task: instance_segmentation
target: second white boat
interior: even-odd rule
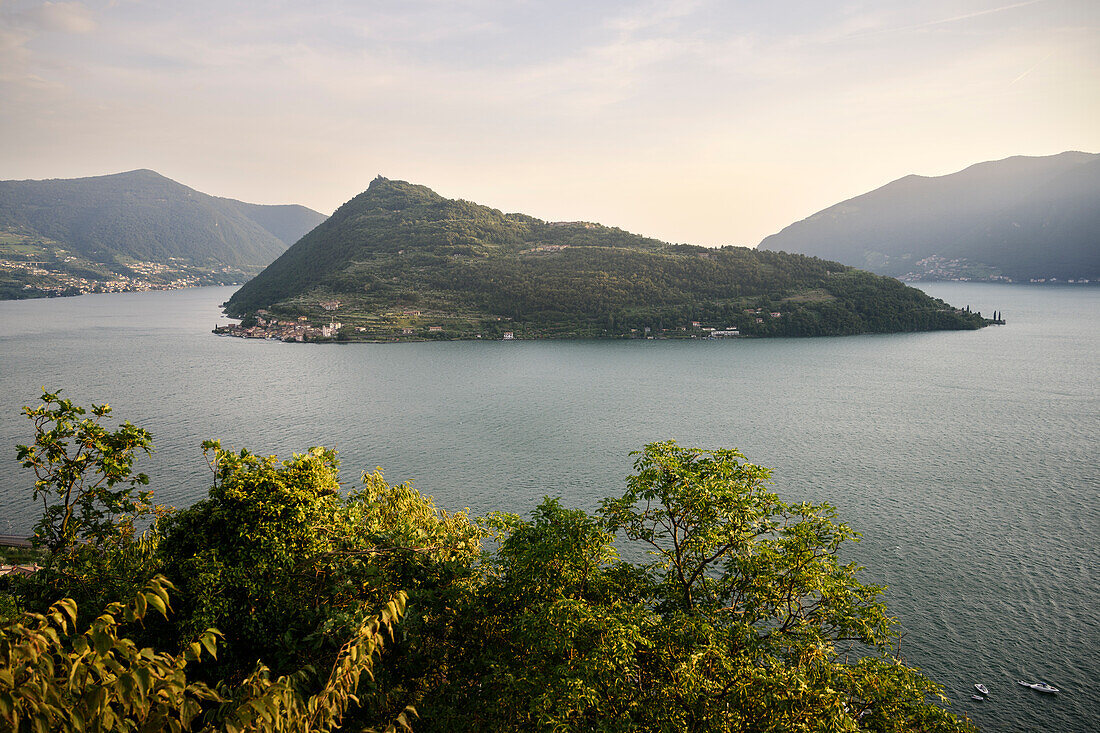
[[[1060,690],[1048,684],[1041,682],[1031,683],[1018,680],[1018,684],[1022,686],[1028,687],[1037,691],[1047,693],[1059,693]]]

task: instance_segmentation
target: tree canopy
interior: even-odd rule
[[[113,432],[100,424],[112,411],[108,405],[92,405],[89,410],[61,397],[60,391],[51,393],[44,390],[39,407],[24,407],[24,414],[35,426],[35,443],[17,446],[17,459],[35,474],[33,496],[43,502],[43,514],[35,528],[35,542],[46,549],[51,562],[60,553],[73,550],[81,541],[103,545],[138,518],[152,512],[151,492],[134,492],[135,487],[149,484],[147,475],[131,473],[135,458],[141,452],[148,454],[152,449],[150,434],[126,421]],[[90,411],[91,417],[80,419]]]
[[[826,504],[787,503],[767,488],[770,472],[730,449],[701,450],[663,441],[643,447],[622,496],[604,500],[594,514],[547,497],[526,516],[496,512],[480,518],[444,511],[408,484],[390,485],[379,470],[364,473],[357,487],[341,486],[336,452],[317,447],[282,461],[206,442],[203,446],[213,475],[207,499],[160,517],[141,535],[123,531],[114,543],[78,545],[53,567],[28,577],[0,579],[0,593],[19,609],[0,623],[0,722],[13,730],[319,730],[414,727],[418,731],[822,731],[968,731],[972,726],[948,713],[938,687],[900,658],[880,587],[861,582],[860,568],[844,560],[845,545],[859,538]],[[104,443],[105,460],[126,457],[128,446]],[[50,474],[42,481],[69,481],[67,474]]]

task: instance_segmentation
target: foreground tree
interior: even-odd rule
[[[424,705],[424,727],[435,730],[676,731],[968,731],[971,725],[945,712],[939,688],[895,656],[891,621],[880,599],[882,588],[860,582],[856,565],[841,561],[844,545],[859,538],[828,505],[786,504],[766,488],[770,471],[746,462],[738,451],[689,449],[672,442],[647,445],[638,457],[624,496],[603,502],[598,518],[547,499],[527,519],[497,514],[489,520],[499,548],[483,561],[484,581],[461,612],[469,642],[452,668],[464,672]],[[637,564],[620,561],[611,543],[616,533],[650,550],[652,561]]]
[[[158,522],[140,539],[124,529],[141,507],[92,493],[94,513],[52,513],[47,502],[44,526],[82,526],[84,541],[59,546],[54,570],[27,578],[0,578],[0,591],[33,613],[0,627],[0,730],[129,729],[320,730],[409,725],[411,701],[422,712],[417,731],[951,731],[971,730],[944,710],[939,688],[900,659],[880,587],[862,583],[857,565],[843,561],[845,546],[859,537],[825,504],[787,504],[768,489],[770,470],[748,463],[738,451],[683,448],[672,442],[650,444],[639,452],[625,493],[591,514],[547,498],[527,518],[498,512],[476,523],[463,513],[448,514],[407,484],[389,485],[378,470],[363,475],[361,488],[344,493],[335,451],[316,447],[285,460],[224,450],[212,440],[204,445],[214,478],[207,498]],[[21,459],[44,469],[45,488],[113,486],[130,480],[127,447],[148,449],[147,436],[130,425],[131,442],[71,421],[80,409],[47,392],[35,448],[21,447]],[[82,621],[70,590],[76,588],[84,614],[105,606],[92,602],[113,588],[133,600]],[[649,553],[648,562],[624,562],[615,548],[618,537],[628,558]],[[176,612],[167,614],[170,583],[157,573],[172,576]],[[88,448],[68,440],[97,435]],[[385,634],[387,655],[375,664]]]
[[[416,612],[393,639],[391,654],[399,662],[375,670],[359,693],[363,705],[352,713],[356,725],[377,725],[392,719],[445,669],[437,649],[438,640],[449,633],[445,610],[454,584],[463,582],[480,550],[481,531],[463,514],[444,513],[407,484],[387,485],[380,471],[363,475],[363,485],[345,496],[340,486],[336,451],[316,447],[285,460],[222,449],[216,440],[204,445],[215,479],[207,498],[161,521],[160,562],[179,587],[179,613],[168,631],[174,636],[165,643],[181,644],[210,625],[225,631],[225,644],[217,665],[207,665],[210,679],[234,679],[246,674],[259,658],[279,676],[307,670],[297,681],[302,690],[312,689],[322,682],[320,672],[331,667],[340,653],[340,642],[360,626],[371,611],[398,593],[406,593]]]
[[[667,442],[647,445],[638,455],[627,491],[620,499],[605,500],[600,511],[609,528],[647,546],[655,559],[644,567],[651,580],[651,605],[662,619],[646,659],[650,684],[646,709],[663,711],[658,727],[671,730],[676,724],[713,730],[969,730],[969,724],[957,720],[934,703],[947,703],[937,686],[894,656],[892,621],[881,601],[882,587],[861,583],[857,564],[841,562],[844,543],[860,539],[847,525],[837,522],[835,510],[827,504],[786,504],[766,488],[771,470],[748,463],[736,450],[699,450]]]
[[[46,614],[30,614],[0,626],[0,729],[32,732],[57,731],[79,733],[115,731],[226,731],[230,733],[317,733],[337,729],[355,698],[361,676],[369,676],[386,641],[405,612],[405,594],[399,593],[377,614],[365,619],[341,648],[322,687],[311,695],[302,696],[297,675],[274,678],[262,662],[246,678],[232,684],[222,683],[215,688],[193,678],[192,671],[205,657],[215,657],[222,633],[209,628],[177,654],[140,647],[121,633],[126,624],[141,624],[153,609],[168,617],[170,582],[158,575],[128,603],[113,603],[82,633],[75,633],[77,606],[71,598],[54,603]],[[405,708],[385,730],[407,729],[416,710]]]
[[[679,611],[715,610],[731,601],[732,580],[716,570],[733,558],[746,556],[757,540],[774,532],[780,525],[781,501],[765,488],[771,470],[743,462],[744,456],[735,450],[704,451],[680,448],[673,442],[648,444],[635,462],[636,474],[627,479],[628,490],[621,498],[604,500],[601,511],[610,532],[622,531],[628,539],[643,542],[659,559],[648,567],[660,580],[663,599]]]
[[[149,483],[145,473],[132,474],[136,454],[152,452],[151,435],[127,421],[112,431],[100,423],[112,413],[107,404],[91,406],[91,417],[80,419],[89,411],[61,397],[59,392],[43,391],[39,407],[24,407],[24,413],[35,425],[34,444],[17,446],[17,459],[37,476],[32,495],[43,502],[43,514],[35,529],[34,543],[46,549],[49,564],[53,564],[58,555],[76,548],[79,543],[106,544],[128,530],[132,533],[134,520],[154,512],[151,492],[134,490]]]

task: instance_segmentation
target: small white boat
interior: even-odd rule
[[[989,693],[988,688],[984,684],[978,683],[973,686],[983,695],[988,695]]]
[[[1042,682],[1030,683],[1018,680],[1018,684],[1040,692],[1049,693],[1059,693],[1060,690],[1048,684]]]
[[[971,699],[973,700],[980,701],[984,701],[985,699],[983,696],[979,695],[971,695]]]

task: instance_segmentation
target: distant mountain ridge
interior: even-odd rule
[[[299,205],[265,206],[207,195],[146,169],[116,174],[74,179],[0,181],[0,230],[30,239],[36,237],[52,242],[92,262],[109,264],[121,258],[161,262],[174,258],[205,266],[226,265],[255,271],[271,262],[291,244],[326,218],[321,214]]]
[[[247,203],[225,198],[219,199],[234,207],[247,217],[258,224],[285,244],[284,250],[326,219],[325,215],[298,204],[274,205],[267,205]]]
[[[906,176],[870,192],[831,206],[762,240],[760,249],[801,253],[834,260],[882,274],[913,279],[1100,279],[1100,155],[1078,152],[1067,152],[1043,157],[1020,156],[976,164],[959,172],[939,177]]]
[[[251,336],[283,338],[306,337],[299,316],[315,324],[340,320],[342,338],[397,340],[405,338],[594,337],[688,337],[715,334],[754,336],[847,334],[979,327],[985,323],[978,315],[960,312],[894,280],[814,258],[735,247],[716,249],[667,243],[590,222],[547,222],[522,214],[509,214],[467,201],[446,199],[425,186],[380,177],[238,290],[226,304],[227,313],[258,323]]]

